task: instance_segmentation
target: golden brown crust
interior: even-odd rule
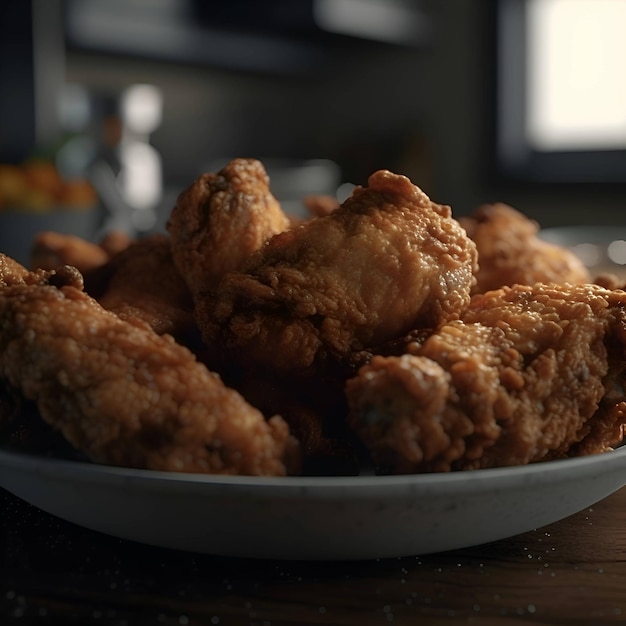
[[[215,286],[225,272],[238,269],[251,253],[260,248],[267,239],[289,227],[289,220],[270,191],[268,176],[262,164],[255,159],[234,159],[217,173],[205,173],[180,195],[167,223],[167,228],[171,236],[173,257],[178,270],[194,293]]]
[[[315,217],[289,221],[269,190],[269,179],[260,161],[236,158],[217,174],[204,174],[180,195],[167,224],[168,233],[135,240],[113,234],[97,244],[49,236],[46,266],[31,272],[0,254],[0,437],[14,441],[39,423],[44,443],[52,430],[96,462],[164,470],[278,476],[291,472],[356,474],[369,453],[381,470],[397,473],[458,470],[520,464],[604,451],[622,442],[625,427],[626,291],[615,276],[602,276],[591,286],[586,268],[569,251],[540,240],[537,224],[505,204],[483,205],[469,218],[454,220],[450,207],[434,203],[406,177],[381,169],[340,206],[331,198],[303,198]]]
[[[145,327],[127,323],[102,308],[86,294],[73,287],[19,284],[0,289],[0,374],[28,400],[35,402],[43,419],[61,432],[68,441],[92,460],[103,463],[160,470],[231,474],[284,475],[294,458],[295,447],[287,426],[279,416],[267,421],[236,392],[224,386],[219,377],[200,364],[189,350]]]
[[[591,282],[589,271],[575,254],[566,248],[540,239],[538,224],[510,206],[502,203],[481,205],[470,217],[460,218],[460,222],[477,246],[478,252],[478,270],[476,274],[477,281],[471,293],[482,293],[486,291],[516,284],[531,285],[536,283],[581,284]]]
[[[275,236],[246,263],[243,271],[226,274],[218,289],[197,300],[196,307],[199,324],[207,344],[220,343],[231,359],[243,359],[285,375],[310,375],[327,362],[347,362],[354,352],[399,336],[420,325],[434,326],[458,316],[468,303],[476,262],[475,246],[451,215],[450,208],[435,204],[406,177],[382,170],[370,176],[368,187],[356,189],[343,205],[327,216],[314,219]]]
[[[86,289],[102,306],[128,321],[139,320],[144,322],[159,334],[168,333],[184,345],[198,344],[199,334],[193,315],[193,303],[191,293],[174,265],[171,253],[169,236],[162,234],[156,234],[132,242],[103,266],[85,275]]]
[[[376,357],[346,384],[351,413],[349,420],[378,462],[399,472],[440,471],[523,464],[578,453],[602,452],[621,442],[626,421],[623,388],[626,316],[626,292],[613,292],[592,285],[542,286],[515,286],[475,296],[461,320],[449,322],[428,338],[415,354],[398,357]]]

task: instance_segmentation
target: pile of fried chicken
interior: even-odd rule
[[[262,162],[236,158],[218,172],[203,174],[179,195],[164,232],[136,239],[112,232],[97,244],[59,233],[41,233],[34,243],[30,270],[0,254],[0,442],[46,452],[64,450],[92,462],[155,470],[264,476],[435,472],[517,465],[607,451],[622,443],[626,421],[626,292],[615,277],[593,278],[574,254],[540,239],[537,224],[506,204],[483,205],[468,217],[455,219],[449,206],[437,204],[405,176],[377,170],[342,203],[323,197],[306,199],[310,218],[286,216],[273,194]]]

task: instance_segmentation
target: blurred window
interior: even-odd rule
[[[497,175],[526,182],[561,183],[626,183],[626,43],[626,0],[498,0],[496,5],[495,33],[495,106],[494,161]]]
[[[626,72],[624,66],[626,59],[626,2],[622,0],[531,0],[528,5],[528,40],[527,91],[528,103],[527,134],[530,144],[540,150],[626,148]]]

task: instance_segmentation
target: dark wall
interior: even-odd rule
[[[371,171],[382,166],[407,175],[439,202],[451,204],[456,214],[466,214],[482,202],[505,201],[545,224],[623,222],[623,191],[603,187],[512,185],[490,178],[488,164],[492,108],[491,85],[493,63],[488,1],[442,0],[433,3],[434,27],[430,43],[418,46],[353,46],[336,50],[317,71],[286,75],[274,75],[82,53],[69,51],[65,80],[79,82],[97,90],[115,92],[136,81],[158,84],[164,93],[164,121],[152,138],[163,157],[166,181],[173,189],[185,185],[213,160],[230,156],[301,158],[324,157],[339,162],[346,182],[363,183]]]

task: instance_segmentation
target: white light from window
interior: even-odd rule
[[[626,59],[626,2],[622,0],[531,0],[528,5],[527,104],[528,113],[526,131],[530,144],[537,150],[585,150],[626,148],[626,72],[624,66]]]
[[[617,264],[622,265],[626,265],[626,241],[622,240],[615,240],[608,245],[607,254],[612,261]]]

